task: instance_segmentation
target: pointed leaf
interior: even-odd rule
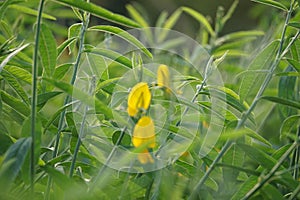
[[[121,25],[124,25],[130,27],[137,28],[135,27],[140,27],[137,23],[121,15],[112,13],[112,12],[103,8],[92,3],[88,3],[84,1],[64,0],[55,0],[59,3],[63,3],[73,7],[75,7],[81,10],[91,13],[91,14],[103,19],[117,23]]]
[[[7,150],[3,161],[0,168],[0,179],[1,193],[3,193],[7,192],[15,179],[19,173],[20,170],[26,157],[28,151],[30,147],[31,142],[31,138],[21,138]]]
[[[71,37],[69,38],[60,45],[57,49],[57,57],[61,57],[60,56],[66,48],[68,48],[76,39],[76,37]]]
[[[278,41],[274,41],[269,45],[262,51],[261,51],[251,63],[248,68],[249,73],[245,74],[245,75],[242,80],[242,82],[240,86],[240,96],[241,100],[245,100],[250,94],[256,94],[262,82],[265,77],[265,74],[259,73],[259,74],[255,71],[258,70],[268,70],[275,57],[279,43]]]
[[[44,69],[46,73],[46,76],[51,77],[52,77],[56,65],[57,49],[56,45],[56,41],[51,31],[45,24],[41,24],[40,40],[39,45],[39,52],[42,64]]]
[[[266,100],[283,105],[289,106],[297,109],[300,109],[300,103],[297,101],[290,100],[277,97],[271,96],[264,96],[259,99],[262,99]]]
[[[99,100],[77,88],[76,88],[69,84],[64,82],[59,82],[55,80],[51,79],[44,79],[48,82],[67,93],[67,94],[72,96],[72,97],[81,101],[87,104],[87,105],[94,106],[106,116],[107,119],[111,119],[113,118],[111,110],[109,107]]]
[[[21,85],[18,81],[14,76],[4,69],[1,74],[2,74],[2,75],[7,82],[15,91],[24,102],[29,105],[29,103],[30,103],[27,95],[25,91]]]
[[[8,66],[8,65],[4,67],[4,69],[15,77],[19,80],[21,80],[29,84],[31,84],[32,80],[32,74],[26,70],[22,68],[15,66]]]
[[[100,48],[95,48],[91,49],[86,49],[85,52],[95,54],[100,55],[104,57],[108,58],[115,62],[119,63],[129,68],[132,68],[132,63],[130,59],[114,51],[106,49]]]
[[[13,4],[15,5],[10,5],[9,8],[12,8],[20,12],[24,12],[23,13],[31,15],[36,16],[38,15],[38,11],[36,10],[31,9],[31,8],[19,5]],[[48,14],[44,13],[42,13],[42,17],[46,19],[52,20],[56,20],[56,18]]]
[[[29,106],[24,103],[18,99],[10,95],[4,91],[0,91],[1,97],[3,101],[4,102],[16,111],[25,116],[28,116],[30,114],[30,110]]]
[[[287,8],[282,4],[277,1],[271,0],[253,0],[251,1],[267,5],[280,9],[284,11],[288,11],[288,8]]]
[[[182,10],[187,13],[193,17],[206,28],[206,29],[213,37],[215,34],[215,33],[212,28],[210,24],[206,18],[200,13],[193,9],[186,7],[182,7]]]
[[[140,49],[150,58],[152,58],[152,55],[148,49],[138,40],[133,36],[127,32],[117,27],[110,26],[106,25],[101,25],[97,26],[94,26],[88,29],[91,30],[96,30],[106,32],[117,35],[117,36],[122,38],[131,43]]]
[[[28,44],[26,44],[18,48],[12,52],[1,62],[0,67],[0,72],[1,72],[4,66],[15,56],[24,49],[28,46],[30,45]]]

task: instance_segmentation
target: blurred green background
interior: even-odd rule
[[[146,11],[142,13],[144,17],[148,18],[153,27],[160,13],[165,10],[170,14],[177,8],[181,6],[187,6],[192,8],[200,12],[205,16],[209,16],[209,17],[213,23],[219,6],[221,6],[225,9],[225,13],[227,11],[234,0],[147,0],[134,1],[126,0],[93,0],[92,2],[98,5],[100,5],[114,12],[122,14],[128,16],[125,5],[129,3],[133,4],[137,8]],[[233,15],[231,19],[229,20],[222,33],[223,34],[240,30],[247,30],[256,28],[262,25],[257,22],[263,23],[259,20],[262,13],[265,19],[266,16],[271,16],[273,10],[267,7],[258,4],[249,0],[240,0],[238,6]],[[197,31],[198,27],[199,27],[198,23],[189,16],[183,15],[177,24],[175,28],[177,30],[184,30],[184,32],[193,35],[193,32]],[[265,8],[268,8],[268,11],[266,12]]]

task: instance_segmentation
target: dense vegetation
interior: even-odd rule
[[[300,159],[299,89],[300,57],[300,23],[299,0],[253,0],[252,4],[262,4],[256,11],[260,16],[255,30],[245,30],[223,34],[223,30],[237,8],[238,0],[234,0],[228,11],[220,6],[214,19],[205,16],[193,8],[182,6],[170,13],[162,12],[154,23],[145,17],[146,10],[137,4],[127,4],[128,17],[114,13],[87,0],[31,0],[0,0],[0,192],[0,199],[246,199],[300,199],[299,169]],[[177,25],[184,15],[184,20],[192,20],[199,24],[194,39]]]

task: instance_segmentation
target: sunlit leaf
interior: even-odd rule
[[[57,52],[56,41],[50,29],[44,24],[42,24],[41,27],[40,40],[39,47],[39,51],[42,64],[44,69],[46,73],[46,76],[51,77],[53,75],[56,64]]]
[[[117,23],[121,25],[124,25],[130,27],[139,27],[139,25],[133,21],[121,15],[112,13],[112,12],[108,10],[96,5],[92,3],[88,3],[84,1],[63,0],[62,0],[59,0],[58,3],[62,3],[78,8],[78,9],[86,11],[100,18]]]
[[[215,35],[215,33],[207,19],[200,13],[193,9],[186,7],[182,7],[182,10],[187,13],[193,17],[206,28],[209,33],[213,36]]]
[[[284,5],[277,1],[271,0],[250,0],[252,1],[263,4],[274,7],[280,9],[284,11],[288,11],[288,7],[287,9]]]
[[[133,36],[129,33],[117,27],[110,26],[106,25],[101,25],[97,26],[94,26],[88,29],[91,30],[96,30],[105,32],[109,33],[114,34],[117,36],[122,38],[131,43],[140,49],[150,58],[152,58],[152,55],[148,49],[139,41]]]

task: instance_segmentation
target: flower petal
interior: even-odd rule
[[[148,84],[144,82],[140,82],[133,87],[129,94],[128,99],[128,107],[127,111],[130,116],[134,116],[138,113],[139,109],[142,109],[147,110],[149,107],[151,100],[151,93],[149,89]]]

